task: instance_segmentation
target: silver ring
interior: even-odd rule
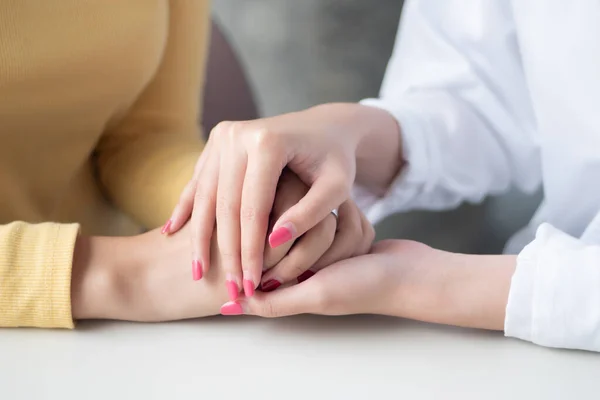
[[[331,214],[336,218],[336,222],[339,218],[338,209],[336,208],[332,210],[331,209]]]

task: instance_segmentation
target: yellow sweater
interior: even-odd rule
[[[91,235],[125,235],[138,233],[144,227],[153,228],[165,222],[191,174],[202,147],[197,126],[209,23],[209,0],[0,0],[0,326],[72,327],[70,286],[73,246],[80,226],[83,233]]]

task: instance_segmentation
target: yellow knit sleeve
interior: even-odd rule
[[[97,166],[101,183],[110,199],[120,208],[132,216],[149,229],[164,224],[176,204],[183,188],[192,176],[195,164],[203,148],[203,144],[198,126],[210,23],[210,2],[206,0],[171,0],[169,7],[169,24],[168,37],[161,64],[155,76],[118,126],[104,133],[96,149]]]
[[[80,227],[76,224],[62,224],[46,223],[33,225],[22,222],[14,222],[7,225],[0,225],[0,327],[73,328],[71,309],[71,276],[74,245]]]

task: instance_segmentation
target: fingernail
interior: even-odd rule
[[[308,270],[297,277],[297,282],[300,283],[301,283],[315,275],[314,271]]]
[[[255,289],[255,285],[252,280],[246,279],[244,279],[243,282],[244,292],[246,297],[251,297],[254,295]]]
[[[269,237],[269,243],[272,248],[277,247],[287,242],[293,238],[293,233],[294,231],[292,223],[286,223],[271,233]]]
[[[238,286],[236,282],[233,278],[228,276],[227,280],[226,281],[226,285],[229,297],[231,301],[236,301],[239,295],[239,290]]]
[[[242,315],[243,313],[243,309],[241,305],[233,301],[225,303],[221,308],[219,312],[223,315]]]
[[[161,230],[161,234],[166,234],[170,232],[170,228],[172,224],[172,219],[169,219],[164,225]]]
[[[263,284],[262,284],[261,288],[263,292],[269,292],[273,291],[278,288],[281,284],[282,283],[277,280],[273,279],[271,279],[269,280]]]
[[[203,275],[202,266],[201,262],[198,260],[194,260],[192,263],[192,268],[193,280],[197,281],[201,279],[202,279]]]

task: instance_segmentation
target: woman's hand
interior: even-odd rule
[[[260,287],[262,291],[272,291],[285,284],[300,281],[312,275],[321,268],[342,259],[364,254],[370,249],[374,236],[374,231],[371,225],[353,202],[347,201],[339,208],[339,214],[343,217],[339,225],[335,216],[331,213],[315,226],[299,238],[274,248],[265,244],[263,271]],[[294,205],[305,195],[309,189],[296,175],[285,169],[279,180],[270,220],[273,222]],[[227,283],[230,294],[230,299],[235,300],[241,287],[238,282],[234,281],[235,277],[229,274],[227,278]],[[244,292],[253,293],[253,287],[248,281],[244,281]]]
[[[420,243],[400,240],[389,240],[375,244],[370,254],[341,261],[322,270],[305,282],[271,293],[240,299],[235,306],[230,303],[224,308],[228,314],[244,313],[268,317],[277,317],[304,313],[330,315],[363,314],[381,314],[437,323],[497,330],[503,329],[505,311],[511,279],[516,263],[516,256],[490,256],[455,254],[433,249]]]
[[[216,220],[218,238],[225,268],[237,282],[244,280],[248,289],[257,287],[263,266],[263,248],[278,180],[284,167],[291,169],[310,189],[304,198],[278,218],[269,237],[270,246],[276,247],[299,237],[325,219],[333,209],[338,207],[347,200],[355,177],[357,149],[361,143],[367,143],[363,147],[371,152],[380,165],[386,165],[387,158],[393,164],[399,163],[398,156],[399,142],[397,125],[391,116],[384,111],[355,104],[330,104],[272,118],[245,122],[225,122],[215,128],[197,165],[194,177],[184,191],[171,219],[165,227],[165,232],[176,232],[192,214],[193,267],[197,279],[209,268],[210,240]],[[366,139],[372,132],[389,131],[390,142]],[[381,144],[385,149],[392,149],[393,155],[386,157],[384,152],[373,151],[373,143]],[[340,225],[344,224],[344,216],[340,214]],[[253,293],[252,289],[244,292],[250,297]]]

